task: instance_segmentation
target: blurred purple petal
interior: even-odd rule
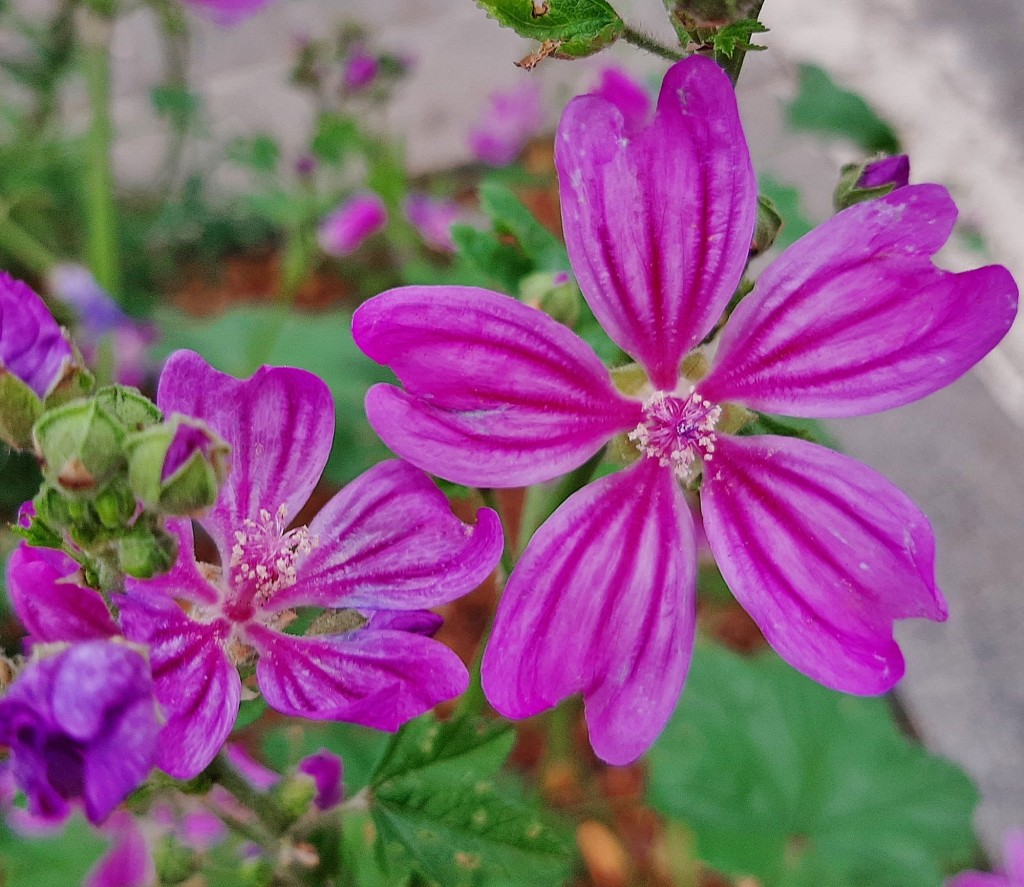
[[[73,360],[73,350],[67,338],[50,313],[42,299],[26,284],[0,270],[0,370],[7,370],[27,385],[43,400],[63,377]]]
[[[142,832],[131,814],[121,811],[112,816],[106,828],[113,836],[113,844],[86,876],[83,887],[151,887],[156,877],[155,867]]]
[[[412,193],[407,196],[403,204],[403,211],[406,218],[416,229],[426,244],[432,248],[441,252],[454,253],[456,248],[451,233],[452,224],[463,221],[466,215],[465,210],[454,201],[434,198],[422,193]]]
[[[607,67],[602,70],[597,86],[589,91],[590,95],[596,96],[614,105],[622,115],[626,132],[633,132],[644,128],[648,123],[652,115],[652,100],[644,85],[623,69],[615,67]]]
[[[299,771],[312,777],[316,785],[317,792],[313,802],[320,811],[327,810],[341,802],[343,798],[343,764],[341,758],[325,749],[303,759],[298,766]]]
[[[335,257],[343,257],[355,252],[367,238],[384,229],[388,220],[387,209],[379,196],[371,191],[352,197],[323,219],[318,230],[318,241],[324,252]]]
[[[356,46],[345,60],[343,70],[343,83],[346,88],[353,91],[363,90],[372,84],[379,74],[380,67],[378,59],[360,46]]]
[[[493,166],[504,166],[515,160],[530,139],[539,133],[544,123],[544,118],[540,88],[538,83],[527,81],[511,89],[492,93],[489,97],[489,106],[468,136],[469,145],[476,159]]]
[[[225,748],[225,754],[232,767],[239,772],[252,787],[259,791],[266,791],[278,783],[281,778],[280,774],[266,767],[250,755],[244,747],[237,743],[232,742],[227,744]]]

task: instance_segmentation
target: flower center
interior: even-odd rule
[[[715,450],[716,426],[721,416],[722,408],[705,399],[691,387],[686,397],[655,391],[643,404],[643,420],[628,436],[644,456],[656,458],[661,466],[670,466],[679,478],[685,481],[691,480],[694,473],[694,463],[698,457],[704,462],[711,461]]]
[[[230,561],[232,583],[257,604],[263,604],[276,592],[295,584],[299,559],[308,554],[318,545],[319,540],[304,526],[285,532],[286,506],[282,505],[274,516],[265,509],[260,511],[258,521],[246,519],[241,530],[236,531]]]

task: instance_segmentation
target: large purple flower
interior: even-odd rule
[[[146,778],[154,763],[159,725],[149,667],[144,656],[127,645],[98,640],[81,643],[30,664],[0,701],[0,746],[10,747],[14,779],[27,796],[30,813],[50,819],[64,818],[70,810],[69,801],[82,800],[89,821],[100,822]]]
[[[158,403],[163,410],[201,418],[232,446],[232,469],[211,513],[199,521],[220,550],[220,566],[196,562],[192,526],[187,520],[168,523],[180,540],[179,561],[170,573],[152,580],[131,582],[121,605],[122,626],[129,638],[150,644],[157,696],[168,714],[158,764],[171,775],[188,778],[201,770],[220,748],[235,722],[242,689],[236,666],[256,662],[256,679],[268,703],[283,713],[318,719],[346,720],[389,730],[466,689],[467,671],[454,653],[428,637],[441,620],[424,609],[450,601],[477,586],[496,565],[502,543],[501,525],[492,510],[480,510],[476,527],[468,527],[452,515],[445,497],[423,473],[403,462],[385,462],[371,469],[330,500],[307,527],[288,528],[317,483],[331,448],[334,411],[329,390],[316,376],[298,369],[264,367],[248,380],[238,380],[212,369],[196,353],[178,352],[169,359],[160,380]],[[350,612],[323,617],[313,632],[301,637],[284,632],[302,606]]]
[[[692,56],[667,72],[653,123],[633,130],[609,101],[589,95],[571,101],[559,126],[556,154],[567,246],[583,294],[609,336],[640,365],[612,376],[584,341],[543,314],[505,296],[477,289],[410,287],[382,294],[357,310],[353,335],[367,354],[392,368],[406,389],[376,385],[366,397],[369,421],[396,454],[460,484],[510,487],[544,482],[585,462],[614,437],[635,461],[627,469],[596,481],[569,498],[536,533],[505,588],[483,664],[483,685],[494,707],[511,718],[530,716],[577,692],[584,694],[593,747],[607,762],[624,763],[644,752],[668,719],[684,681],[694,636],[695,532],[682,485],[698,486],[709,545],[730,587],[781,656],[824,685],[854,693],[879,694],[899,680],[905,665],[892,634],[893,620],[913,616],[944,620],[947,611],[934,579],[934,537],[926,518],[900,491],[863,464],[811,443],[783,436],[735,436],[745,408],[793,416],[853,416],[894,407],[927,395],[959,377],[1001,339],[1016,312],[1016,285],[1001,266],[952,275],[929,260],[949,236],[957,210],[940,186],[907,187],[841,213],[781,254],[735,311],[710,360],[686,360],[719,321],[744,272],[756,217],[756,185],[729,81],[712,61]]]
[[[40,399],[44,399],[64,377],[73,362],[73,349],[65,334],[53,318],[42,299],[26,284],[0,270],[0,372],[9,372],[26,384]]]

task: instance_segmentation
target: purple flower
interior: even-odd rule
[[[544,119],[540,88],[535,82],[526,82],[506,91],[492,93],[489,98],[489,107],[476,126],[469,134],[469,145],[475,157],[481,161],[493,166],[504,166],[514,161],[530,139],[543,128]]]
[[[1004,868],[1002,874],[993,874],[974,871],[963,872],[946,882],[946,887],[1024,887],[1024,830],[1015,829],[1007,833],[1004,844]]]
[[[403,209],[406,219],[413,225],[428,246],[441,252],[455,252],[455,246],[451,233],[452,225],[463,220],[466,214],[462,207],[454,201],[434,198],[424,194],[412,193],[404,200]]]
[[[342,257],[355,252],[367,238],[383,229],[387,223],[388,217],[386,208],[380,197],[372,192],[366,192],[349,199],[322,221],[318,231],[318,240],[323,251],[333,256]]]
[[[45,399],[64,377],[73,362],[73,349],[64,332],[55,321],[41,298],[26,284],[0,270],[0,372],[9,372],[26,384],[40,399]]]
[[[378,59],[360,46],[356,46],[345,60],[343,71],[343,84],[349,91],[360,91],[370,86],[378,76],[380,67]]]
[[[466,688],[467,671],[452,651],[392,617],[395,610],[408,617],[467,593],[489,574],[501,553],[502,533],[496,514],[483,508],[473,528],[452,516],[446,498],[425,475],[404,462],[392,461],[375,466],[334,497],[307,526],[288,529],[319,479],[332,445],[334,412],[329,390],[318,377],[298,369],[265,367],[243,382],[212,369],[195,353],[178,351],[169,359],[161,377],[157,403],[166,412],[179,412],[202,419],[232,446],[232,469],[212,511],[199,521],[220,549],[220,567],[196,562],[190,521],[167,522],[180,541],[179,561],[170,573],[152,580],[128,582],[128,594],[120,601],[123,630],[131,639],[150,644],[157,696],[168,714],[158,765],[174,776],[188,779],[210,762],[233,728],[242,686],[235,665],[256,660],[256,679],[268,703],[281,712],[309,718],[353,721],[388,731]],[[303,637],[283,633],[301,606],[351,611],[319,623],[314,633]]]
[[[885,158],[871,162],[865,167],[856,184],[857,189],[873,189],[891,185],[895,188],[903,187],[909,185],[910,166],[909,157],[904,154]]]
[[[68,263],[55,266],[49,274],[49,291],[75,311],[79,322],[77,339],[86,359],[94,364],[102,341],[109,341],[114,362],[114,375],[119,383],[138,387],[145,381],[149,366],[147,357],[148,349],[156,339],[156,330],[149,324],[138,322],[125,313],[106,291],[102,289],[88,269],[81,265]]]
[[[569,103],[560,125],[555,148],[567,247],[581,290],[605,331],[641,366],[613,378],[584,340],[540,312],[500,294],[467,287],[408,287],[380,295],[357,309],[352,330],[362,350],[394,371],[406,390],[378,384],[367,395],[368,420],[395,453],[451,481],[510,488],[547,481],[584,463],[614,437],[634,461],[627,469],[593,482],[569,498],[535,534],[506,585],[483,662],[483,688],[498,712],[517,719],[582,692],[593,746],[605,761],[625,764],[646,750],[671,714],[686,676],[694,634],[695,530],[682,485],[698,486],[708,543],[730,587],[783,659],[826,686],[872,695],[891,688],[905,668],[891,631],[896,618],[945,619],[947,610],[934,579],[934,537],[926,518],[899,490],[866,466],[822,447],[786,436],[736,436],[745,408],[793,416],[855,416],[899,406],[929,394],[959,377],[1001,339],[1016,313],[1016,287],[1005,268],[989,267],[954,275],[936,268],[929,259],[950,234],[957,211],[944,189],[930,185],[905,188],[841,213],[782,253],[735,311],[703,378],[680,377],[682,361],[713,330],[743,275],[756,219],[756,185],[730,82],[712,60],[693,56],[668,71],[652,125],[631,133],[619,109],[600,97],[582,96]]]
[[[638,131],[646,126],[651,116],[652,108],[651,98],[643,85],[622,69],[615,67],[607,67],[601,71],[599,83],[590,93],[603,99],[617,107],[622,114],[626,131]]]
[[[343,795],[343,766],[341,758],[325,749],[304,758],[298,765],[298,771],[311,777],[316,785],[315,806],[322,811],[327,810],[341,802]]]
[[[122,811],[113,815],[105,828],[113,837],[112,846],[86,876],[83,887],[148,887],[156,881],[156,873],[154,863],[142,831],[132,816]]]
[[[270,0],[183,0],[186,4],[209,18],[219,25],[226,26],[235,25],[259,11]]]
[[[69,802],[82,800],[88,820],[98,824],[147,777],[155,758],[159,726],[149,666],[144,657],[132,647],[106,641],[86,641],[29,664],[0,702],[0,746],[9,746],[15,780],[27,796],[31,814],[57,820],[69,814]]]

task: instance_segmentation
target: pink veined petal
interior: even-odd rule
[[[253,624],[246,631],[248,639],[258,650],[257,680],[268,704],[286,714],[320,720],[342,720],[393,732],[405,722],[462,693],[468,685],[468,672],[456,655],[444,645],[415,633],[361,629],[344,635],[313,637],[293,637]]]
[[[405,393],[385,384],[372,387],[365,403],[370,424],[394,452],[420,468],[461,484],[511,488],[551,479],[585,462],[613,435],[638,424],[641,404],[622,397],[613,387],[608,371],[587,343],[544,313],[501,294],[469,287],[405,287],[376,296],[355,311],[352,334],[360,348],[374,360],[391,368],[405,386]]]
[[[90,871],[83,883],[83,887],[149,887],[155,880],[156,874],[154,864],[143,835],[131,814],[121,811],[113,815],[106,830],[113,831],[113,844]]]
[[[78,565],[71,558],[56,551],[34,548],[22,542],[9,557],[7,567],[7,590],[12,607],[34,641],[50,642],[61,641],[77,641],[110,637],[120,634],[99,592],[76,583],[70,578],[78,572]]]
[[[525,718],[551,707],[568,696],[583,692],[593,750],[611,764],[625,764],[642,754],[662,730],[677,702],[689,663],[694,633],[696,561],[692,520],[685,500],[671,472],[647,458],[631,468],[592,483],[568,499],[536,533],[511,576],[501,600],[482,665],[483,688],[492,705],[508,718]]]
[[[247,380],[239,380],[211,368],[197,353],[179,350],[169,358],[159,381],[158,404],[166,413],[177,412],[203,419],[232,446],[230,473],[212,512],[199,523],[212,532],[225,557],[233,543],[233,532],[241,527],[245,519],[257,520],[262,508],[274,515],[282,504],[286,509],[285,526],[293,519],[314,488],[327,461],[333,439],[334,411],[330,390],[316,375],[293,367],[263,367]]]
[[[203,623],[192,620],[172,600],[131,594],[120,597],[121,621],[126,636],[133,641],[148,644],[156,695],[168,719],[161,732],[157,766],[176,778],[187,779],[195,776],[210,763],[225,742],[233,727],[240,703],[241,684],[237,671],[223,650],[230,628],[224,619]]]
[[[674,65],[665,76],[654,121],[646,129],[632,130],[614,105],[596,96],[581,96],[569,103],[560,122],[555,149],[566,243],[578,282],[596,317],[614,341],[645,366],[656,388],[671,390],[676,386],[681,358],[707,334],[721,315],[741,278],[749,251],[756,218],[756,184],[730,80],[712,60],[693,56]]]
[[[887,692],[905,671],[903,657],[893,637],[893,620],[914,616],[943,621],[948,613],[934,576],[935,544],[930,523],[911,501],[885,478],[863,464],[810,442],[774,436],[742,438],[719,434],[713,464],[706,467],[701,499],[705,528],[712,551],[728,585],[780,656],[811,678],[835,690],[866,695]]]
[[[278,609],[304,604],[335,608],[419,610],[451,601],[478,586],[496,568],[503,546],[503,533],[499,517],[491,509],[479,509],[476,526],[468,526],[452,514],[447,498],[422,471],[398,460],[381,463],[361,475],[329,501],[310,524],[310,534],[320,540],[315,550],[299,564],[297,582],[271,598],[266,607]]]
[[[701,392],[713,401],[735,400],[756,409],[793,416],[826,417],[861,415],[906,404],[942,388],[963,374],[997,344],[1009,328],[1017,311],[1017,288],[1005,267],[992,266],[955,274],[934,267],[930,257],[946,242],[956,217],[956,207],[942,186],[920,185],[897,189],[886,196],[846,209],[788,248],[761,276],[752,293],[741,302],[725,328],[711,373],[700,383]]]
[[[166,522],[166,529],[178,539],[178,556],[174,565],[168,573],[146,580],[127,579],[127,588],[144,596],[161,594],[171,598],[188,600],[198,604],[213,604],[219,599],[220,595],[217,589],[201,571],[196,559],[193,527],[189,519],[171,519]]]

